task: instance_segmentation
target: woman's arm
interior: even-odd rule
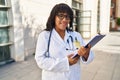
[[[85,43],[82,37],[79,33],[75,34],[77,35],[77,37],[81,44],[82,50],[81,50],[79,51],[78,49],[79,54],[80,52],[81,51],[82,51],[82,53],[87,53],[79,57],[82,59],[80,59],[82,62],[87,64],[88,63],[92,62],[94,58],[94,53],[91,51],[90,46],[88,49],[84,48],[85,44]],[[83,52],[84,50],[86,52]]]

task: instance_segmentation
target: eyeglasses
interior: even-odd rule
[[[57,14],[57,16],[60,20],[64,20],[62,19],[66,18],[66,20],[70,20],[70,16],[68,15],[61,14]]]

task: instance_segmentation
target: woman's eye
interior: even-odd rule
[[[65,17],[63,16],[65,15],[60,15],[61,18]]]

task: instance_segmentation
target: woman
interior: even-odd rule
[[[81,75],[80,72],[81,72],[80,67],[80,60],[84,63],[88,63],[92,61],[93,59],[93,54],[90,50],[90,45],[86,48],[82,47],[85,45],[81,36],[79,33],[71,30],[73,26],[73,12],[71,8],[66,4],[62,3],[55,5],[52,10],[49,17],[46,26],[47,24],[47,28],[43,31],[40,34],[38,38],[36,50],[35,59],[37,63],[37,64],[42,70],[42,80],[80,80]],[[77,54],[80,56],[72,57],[76,54]]]

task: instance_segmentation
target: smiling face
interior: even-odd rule
[[[70,22],[70,16],[66,13],[58,13],[55,17],[55,28],[56,30],[65,31],[66,29],[66,28]]]
[[[52,30],[53,28],[63,30],[68,29],[66,30],[71,30],[73,26],[73,12],[71,8],[66,4],[62,3],[58,4],[56,4],[53,8],[47,21],[46,26],[48,27],[45,29],[49,31]]]

